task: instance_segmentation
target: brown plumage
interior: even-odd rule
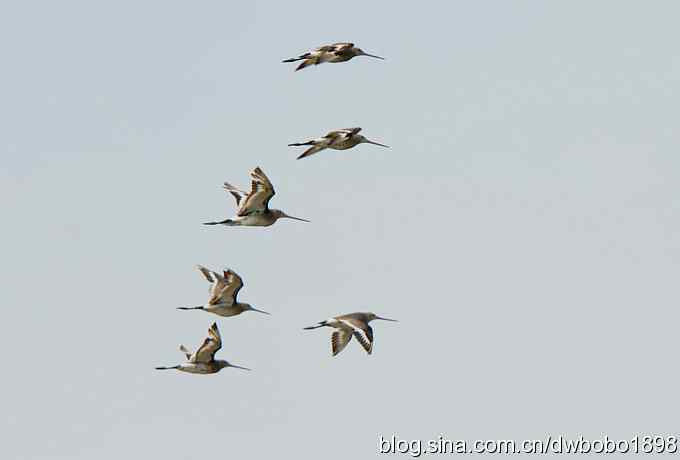
[[[166,370],[175,369],[184,372],[196,374],[213,374],[218,372],[225,367],[232,367],[247,370],[251,369],[231,364],[227,361],[214,359],[216,352],[222,348],[222,339],[216,323],[213,323],[208,330],[208,337],[206,337],[200,347],[192,354],[184,345],[180,345],[179,349],[187,357],[187,362],[179,365],[168,367],[163,366],[155,368],[158,370]]]
[[[249,226],[270,226],[279,219],[286,218],[308,222],[308,220],[291,216],[280,210],[269,208],[269,202],[275,194],[274,186],[259,166],[251,171],[251,192],[246,192],[226,182],[224,184],[224,189],[235,198],[237,206],[237,212],[235,217],[226,219],[222,221],[205,222],[204,225]]]
[[[374,339],[373,331],[369,323],[374,320],[397,321],[393,319],[380,317],[370,312],[359,312],[338,316],[319,323],[316,325],[303,328],[309,330],[324,327],[331,327],[335,329],[331,336],[331,347],[333,356],[335,356],[343,350],[352,338],[353,335],[368,354],[372,354]]]
[[[366,53],[359,48],[355,47],[353,43],[343,42],[325,45],[293,58],[283,60],[284,63],[294,62],[302,60],[295,70],[298,71],[312,65],[316,65],[328,62],[331,63],[345,62],[357,56],[366,56],[384,60],[382,57]]]
[[[296,158],[301,159],[312,155],[328,148],[336,150],[344,150],[352,148],[362,143],[367,143],[384,147],[389,147],[389,146],[369,140],[364,136],[359,133],[363,130],[360,127],[348,128],[331,131],[322,137],[308,141],[288,144],[288,146],[311,146]]]
[[[194,307],[177,307],[181,310],[203,310],[224,317],[229,317],[238,315],[246,311],[255,311],[269,315],[269,313],[258,309],[247,303],[239,302],[237,299],[238,294],[244,284],[242,278],[234,271],[230,269],[223,270],[222,274],[210,270],[200,265],[196,267],[211,284],[210,291],[210,297],[207,303],[203,305]]]

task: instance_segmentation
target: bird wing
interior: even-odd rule
[[[184,345],[180,345],[179,350],[184,354],[185,354],[187,360],[190,360],[192,355],[192,354]]]
[[[361,321],[348,315],[347,316],[339,320],[351,328],[353,334],[368,354],[372,354],[373,340],[373,329],[365,321]]]
[[[353,48],[354,44],[353,43],[345,42],[339,42],[337,43],[332,44],[334,45],[330,45],[333,49],[331,50],[337,53],[346,51]]]
[[[327,139],[334,140],[338,138],[347,134],[348,130],[342,129],[338,130],[335,130],[331,131],[324,135],[323,139]]]
[[[227,284],[227,282],[223,276],[216,272],[211,271],[204,267],[199,265],[197,267],[208,281],[211,283],[209,290],[210,296],[208,303],[209,305],[213,305],[221,303],[221,293]]]
[[[244,216],[256,212],[263,212],[268,210],[268,204],[271,198],[275,195],[275,191],[271,182],[260,168],[256,167],[251,173],[251,191],[240,204],[237,216]]]
[[[355,127],[351,128],[345,128],[337,131],[344,133],[342,134],[354,135],[359,133],[363,129],[360,127]]]
[[[321,138],[316,140],[318,146],[323,145],[323,148],[328,148],[337,143],[346,141],[349,133],[343,129],[330,131]]]
[[[217,294],[219,302],[234,304],[238,293],[243,286],[242,278],[235,272],[230,269],[223,272],[224,274],[224,283]]]
[[[324,45],[316,48],[311,52],[313,53],[320,53],[333,52],[337,49],[338,45],[346,45],[346,43],[337,43],[329,45]]]
[[[208,330],[208,335],[202,344],[191,357],[190,362],[195,363],[209,363],[213,361],[215,353],[221,348],[222,344],[221,337],[216,323],[213,323]]]
[[[352,335],[352,330],[343,328],[334,330],[331,337],[332,355],[335,356],[339,353],[344,349],[351,339]]]
[[[369,355],[372,353],[373,341],[373,333],[372,328],[367,324],[366,327],[361,329],[354,329],[353,333],[355,337]]]
[[[324,137],[316,143],[311,147],[306,150],[300,155],[296,159],[301,159],[312,155],[326,149],[331,144],[331,140]]]
[[[363,128],[357,127],[353,128],[349,128],[341,129],[329,132],[324,137],[330,140],[330,146],[338,144],[343,143],[349,140],[356,134],[360,132]]]
[[[214,283],[214,280],[211,274],[210,270],[203,266],[199,265],[196,266],[196,267],[210,283]]]
[[[223,188],[234,197],[236,201],[237,207],[239,207],[242,200],[248,197],[248,193],[224,181]]]

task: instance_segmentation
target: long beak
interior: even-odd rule
[[[369,54],[364,52],[362,55],[366,56],[383,60],[385,60],[385,58],[375,55]]]
[[[230,364],[229,367],[237,368],[240,369],[244,370],[251,371],[252,369],[240,366]]]
[[[285,214],[284,213],[283,217],[300,221],[308,222],[312,222],[309,220],[308,220],[301,218],[295,217]]]
[[[389,148],[390,146],[376,142],[367,139],[363,142],[367,143],[380,146]]]
[[[250,310],[257,312],[259,312],[267,315],[271,315],[271,313],[254,308],[251,307]]]
[[[376,319],[388,321],[395,322],[399,322],[397,321],[399,320],[386,318],[382,317],[378,317],[377,315]]]

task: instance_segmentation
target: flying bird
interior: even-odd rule
[[[368,323],[373,320],[397,321],[397,320],[381,317],[369,312],[367,313],[354,313],[338,316],[325,321],[321,321],[316,325],[303,328],[306,330],[310,330],[322,327],[331,327],[335,329],[332,333],[331,338],[332,355],[335,356],[343,350],[352,338],[353,335],[369,355],[372,353],[374,337],[372,328]]]
[[[367,143],[384,147],[389,147],[389,146],[376,142],[370,140],[358,133],[363,129],[359,127],[331,131],[322,137],[305,142],[287,144],[290,146],[312,146],[296,158],[301,159],[309,156],[328,148],[339,150],[344,150],[352,148],[361,143]]]
[[[218,372],[225,367],[232,367],[245,370],[251,370],[247,368],[231,364],[227,361],[223,360],[215,360],[214,355],[222,346],[222,340],[216,323],[213,323],[208,330],[208,336],[200,347],[193,354],[181,344],[179,350],[186,355],[187,362],[185,363],[170,367],[156,367],[157,370],[167,370],[174,369],[185,372],[196,374],[213,374]]]
[[[251,304],[237,302],[237,296],[243,285],[242,279],[237,273],[230,269],[224,270],[222,274],[210,270],[205,267],[198,265],[198,269],[210,284],[210,298],[207,304],[194,307],[177,307],[181,310],[202,310],[222,316],[227,317],[238,315],[246,311],[255,311],[269,315],[270,313],[254,308]]]
[[[353,43],[334,43],[336,44],[322,46],[301,55],[297,57],[284,60],[283,63],[302,61],[295,70],[297,71],[309,66],[328,62],[333,63],[344,62],[358,56],[366,56],[384,60],[384,58],[364,52],[361,48],[355,47]]]
[[[235,198],[237,206],[237,211],[236,216],[221,221],[211,222],[205,222],[204,225],[249,226],[269,226],[275,223],[279,218],[287,218],[307,222],[309,222],[309,220],[291,216],[280,210],[276,209],[271,209],[268,207],[270,199],[275,195],[275,190],[271,182],[260,168],[256,167],[251,173],[251,190],[249,193],[239,189],[226,182],[224,184],[224,189],[228,192]]]

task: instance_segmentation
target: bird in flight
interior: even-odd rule
[[[198,265],[198,269],[210,284],[210,298],[206,304],[194,307],[177,307],[181,310],[202,310],[222,316],[227,317],[238,315],[246,311],[255,311],[269,315],[270,313],[254,308],[251,304],[237,302],[237,296],[240,290],[243,286],[243,280],[237,273],[230,269],[224,270],[222,274],[210,270],[205,267]]]
[[[329,148],[337,150],[344,150],[352,148],[361,143],[367,143],[384,147],[389,147],[389,146],[376,142],[370,140],[360,134],[362,128],[356,127],[331,131],[324,136],[319,138],[304,142],[294,143],[288,144],[288,146],[312,146],[296,158],[301,159],[310,156],[323,150]]]
[[[181,344],[180,351],[186,355],[187,362],[175,366],[167,367],[156,367],[157,370],[167,370],[174,369],[188,373],[199,374],[213,374],[218,372],[225,367],[232,367],[245,370],[250,370],[250,369],[232,364],[224,360],[215,360],[214,355],[222,348],[222,340],[216,323],[213,323],[208,330],[208,335],[200,347],[193,354]]]
[[[271,198],[275,195],[275,190],[271,182],[260,168],[257,167],[251,171],[251,192],[243,191],[225,181],[223,188],[235,198],[237,206],[237,211],[236,216],[221,221],[205,222],[204,225],[249,226],[269,226],[275,223],[279,218],[287,218],[307,222],[309,222],[309,220],[291,216],[280,210],[276,209],[270,209],[268,205]]]
[[[353,43],[334,43],[336,44],[322,46],[294,58],[287,59],[281,62],[287,63],[291,62],[302,61],[295,70],[300,70],[311,65],[316,65],[328,62],[332,63],[345,62],[357,56],[366,56],[384,60],[384,58],[364,52],[361,48],[355,47]]]
[[[335,356],[343,350],[352,338],[353,335],[369,355],[372,353],[374,339],[372,327],[368,323],[374,320],[383,320],[396,322],[397,320],[381,317],[369,312],[367,313],[354,313],[338,316],[325,321],[321,321],[316,325],[303,328],[306,330],[310,330],[322,327],[331,327],[335,329],[332,333],[331,338],[332,355]]]

